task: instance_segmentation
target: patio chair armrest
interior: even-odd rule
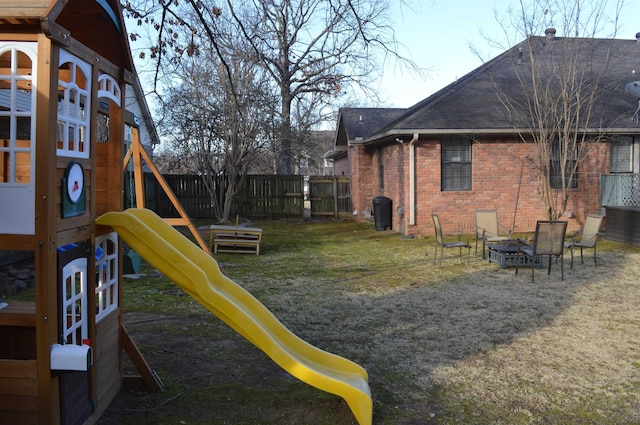
[[[567,234],[565,238],[566,239],[570,239],[572,244],[575,244],[577,241],[577,237],[579,234],[579,232],[578,231],[574,231],[572,232]]]
[[[486,231],[486,229],[482,227],[476,225],[475,227],[476,231],[476,234],[477,236],[480,230],[482,235],[481,237],[484,239]]]
[[[509,235],[512,233],[513,229],[503,225],[498,224],[498,231],[500,231],[502,233],[508,233]]]

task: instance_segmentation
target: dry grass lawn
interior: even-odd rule
[[[314,345],[355,361],[369,370],[375,424],[640,424],[640,250],[606,241],[599,243],[598,265],[595,269],[591,251],[586,252],[584,266],[578,258],[572,271],[565,259],[565,281],[560,281],[560,264],[553,264],[550,275],[538,269],[532,284],[530,270],[501,269],[473,255],[469,268],[461,265],[451,251],[442,268],[432,263],[433,238],[406,239],[393,232],[376,232],[370,223],[333,222],[315,223],[259,222],[265,233],[260,256],[227,254],[217,256],[225,272],[261,300],[292,331]],[[157,370],[168,389],[164,393],[122,392],[99,422],[104,424],[355,424],[345,402],[287,376],[264,355],[164,279],[153,275],[146,279],[125,282],[125,323],[153,369]]]

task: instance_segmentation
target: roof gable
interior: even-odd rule
[[[349,142],[356,141],[369,138],[380,131],[385,125],[401,116],[407,110],[404,108],[342,108],[339,113],[338,124],[338,136],[339,144],[345,145]]]
[[[503,103],[504,99],[523,100],[523,87],[518,78],[528,78],[531,82],[530,67],[526,62],[527,54],[524,55],[525,60],[518,64],[521,49],[529,49],[525,41],[468,74],[463,78],[411,108],[405,117],[396,124],[395,128],[439,128],[510,129],[518,124],[507,113]],[[559,39],[549,42],[543,37],[533,37],[531,44],[539,48],[535,53],[539,61],[550,61],[551,49],[558,50],[562,48],[581,49],[580,56],[575,59],[596,69],[603,66],[608,66],[607,74],[601,84],[600,112],[615,107],[617,114],[609,115],[608,124],[614,124],[617,115],[621,115],[635,105],[634,98],[625,95],[624,85],[633,79],[632,69],[637,69],[640,65],[640,44],[633,40],[573,39]],[[514,67],[518,67],[518,76]]]
[[[424,133],[440,134],[451,133],[505,133],[527,128],[528,109],[525,105],[527,97],[522,93],[528,85],[520,81],[531,81],[531,66],[527,62],[526,49],[533,48],[536,60],[552,63],[554,54],[557,59],[561,49],[579,49],[573,57],[585,66],[585,72],[608,66],[606,74],[599,83],[600,90],[594,102],[594,114],[596,127],[619,130],[640,131],[637,120],[631,119],[638,106],[638,99],[625,92],[625,85],[635,80],[640,80],[640,76],[631,72],[640,70],[640,42],[635,40],[556,38],[552,40],[542,37],[531,37],[469,73],[456,81],[404,111],[400,116],[388,121],[374,133],[362,135],[366,143],[401,134]],[[505,100],[511,103],[509,110],[505,107]]]

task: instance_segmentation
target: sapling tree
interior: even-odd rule
[[[614,45],[606,41],[616,36],[617,18],[624,4],[622,0],[612,5],[605,0],[560,2],[537,0],[530,2],[520,0],[518,11],[512,11],[512,26],[521,40],[519,55],[513,57],[513,69],[519,83],[517,90],[507,90],[496,83],[497,93],[513,122],[514,128],[522,140],[535,146],[533,154],[526,159],[537,172],[542,202],[550,220],[559,219],[566,210],[572,189],[577,188],[580,170],[589,154],[590,148],[604,139],[605,111],[599,105],[602,97],[610,94],[612,82],[608,77]]]
[[[202,49],[199,55],[186,58],[175,65],[171,74],[171,84],[166,84],[163,95],[161,130],[167,146],[164,150],[172,153],[166,157],[180,158],[180,164],[188,164],[187,170],[201,177],[209,195],[213,216],[222,222],[228,220],[233,199],[252,164],[265,152],[268,129],[270,106],[273,100],[263,71],[245,58],[244,54],[235,55],[230,50],[225,68],[210,50]]]

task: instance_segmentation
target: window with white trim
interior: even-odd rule
[[[97,94],[98,96],[98,113],[96,117],[96,132],[94,136],[96,143],[105,143],[109,141],[110,137],[110,106],[111,102],[120,108],[121,102],[121,89],[115,78],[108,74],[99,75],[97,84],[98,88]]]
[[[98,78],[98,98],[106,98],[112,100],[119,108],[121,104],[121,91],[120,87],[115,79],[111,76],[107,74],[101,74]]]
[[[460,137],[447,137],[442,139],[441,160],[441,191],[462,191],[471,190],[472,178],[471,172],[472,168],[471,157],[471,139]]]
[[[35,129],[36,80],[37,43],[10,42],[0,44],[0,199],[0,218],[0,233],[15,234],[33,234],[35,230]]]
[[[87,280],[87,258],[81,257],[75,259],[63,267],[62,297],[63,301],[63,317],[61,321],[63,327],[62,336],[64,343],[81,345],[88,337],[87,304],[87,295],[85,291]]]
[[[57,155],[78,158],[89,158],[90,138],[90,117],[91,69],[90,65],[64,50],[60,54],[60,63],[58,81],[57,133]]]
[[[96,271],[97,275],[95,292],[96,300],[96,323],[118,307],[118,240],[117,233],[113,232],[96,238]]]

